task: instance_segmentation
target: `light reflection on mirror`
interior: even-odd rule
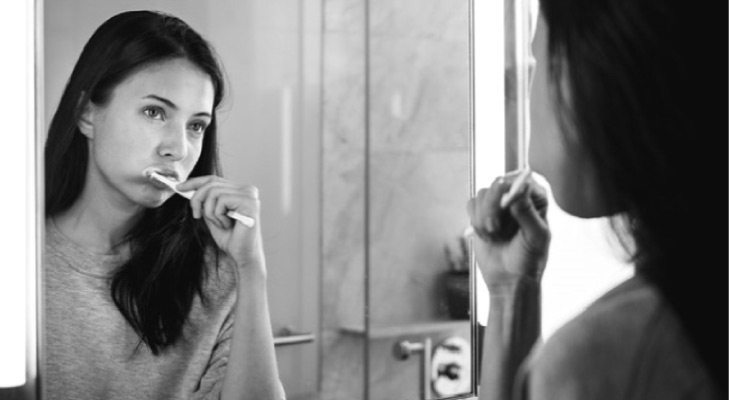
[[[6,61],[0,81],[4,91],[0,104],[6,115],[5,127],[8,134],[3,143],[7,151],[0,160],[0,164],[5,172],[5,195],[0,202],[4,211],[3,228],[0,232],[0,248],[7,264],[0,271],[0,320],[2,324],[0,337],[0,398],[33,398],[37,379],[36,346],[36,264],[38,256],[37,198],[39,194],[36,177],[37,169],[35,123],[34,61],[34,5],[32,1],[24,2],[8,2],[0,5],[0,11],[7,20],[0,27],[0,44]]]

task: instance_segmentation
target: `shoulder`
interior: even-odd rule
[[[704,382],[701,367],[675,316],[654,288],[637,276],[616,287],[597,300],[580,315],[558,330],[536,353],[529,368],[529,386],[532,393],[554,393],[562,399],[585,398],[599,399],[606,398],[668,398],[674,398],[697,390],[697,386]]]

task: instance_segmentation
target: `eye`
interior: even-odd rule
[[[152,119],[159,120],[164,120],[164,111],[162,108],[154,106],[151,106],[144,108],[143,113],[148,117]]]
[[[207,128],[208,125],[204,122],[200,121],[195,121],[197,122],[193,122],[189,125],[189,129],[196,133],[197,134],[203,134]]]

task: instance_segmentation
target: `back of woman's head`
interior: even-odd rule
[[[176,58],[186,58],[210,77],[214,90],[213,115],[203,137],[201,154],[190,176],[218,174],[217,138],[215,110],[223,98],[224,84],[221,71],[211,46],[187,24],[174,16],[151,11],[134,11],[118,14],[105,21],[94,33],[84,48],[75,66],[50,125],[45,150],[45,174],[46,216],[51,217],[68,209],[78,198],[84,186],[89,153],[88,140],[77,127],[81,112],[88,102],[104,106],[116,87],[130,75],[146,67]],[[196,293],[205,301],[202,285],[205,278],[208,255],[217,263],[217,248],[204,222],[192,218],[187,199],[174,195],[158,208],[146,209],[124,238],[131,250],[131,257],[115,271],[111,283],[112,298],[123,316],[153,353],[157,354],[180,339]]]
[[[626,227],[638,272],[657,286],[678,314],[696,347],[718,377],[727,378],[721,371],[727,359],[711,360],[719,351],[718,345],[726,346],[727,325],[719,332],[710,326],[715,320],[703,316],[699,309],[713,303],[725,303],[726,291],[703,290],[700,296],[690,289],[707,285],[713,281],[727,282],[726,248],[722,240],[716,248],[710,242],[721,238],[708,235],[704,226],[707,217],[699,214],[720,198],[706,198],[694,183],[700,175],[723,173],[725,158],[713,159],[708,152],[715,146],[725,146],[728,130],[724,120],[726,103],[709,101],[727,70],[727,57],[706,63],[707,54],[701,45],[719,37],[708,17],[712,14],[705,6],[683,1],[651,0],[540,0],[542,14],[548,26],[549,68],[566,139],[582,146],[595,164],[601,189],[612,209],[621,210],[624,223],[615,225]],[[708,334],[720,335],[721,341],[709,340]],[[725,201],[720,201],[721,208],[709,212],[724,212]]]
[[[68,81],[50,125],[45,151],[46,191],[46,215],[53,215],[70,207],[79,195],[83,186],[88,155],[87,139],[78,131],[77,123],[84,106],[90,101],[97,105],[105,105],[117,85],[136,71],[153,64],[176,58],[185,58],[209,75],[214,87],[214,108],[220,104],[224,88],[222,74],[211,47],[199,34],[183,21],[171,15],[149,11],[131,11],[115,15],[98,27],[84,47]],[[199,162],[190,176],[213,173],[217,168],[216,141],[216,115],[207,129]]]

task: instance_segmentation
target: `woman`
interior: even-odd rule
[[[476,237],[474,241],[476,257],[490,291],[490,311],[484,339],[480,399],[704,399],[727,398],[727,353],[726,286],[728,265],[723,237],[703,226],[728,200],[714,190],[702,191],[702,174],[719,180],[726,159],[708,154],[720,139],[727,140],[727,128],[717,129],[727,103],[707,101],[717,78],[725,74],[728,63],[703,64],[699,42],[715,39],[705,6],[659,0],[542,0],[533,49],[537,61],[531,86],[531,168],[547,178],[559,207],[580,218],[609,217],[635,267],[635,276],[611,290],[551,336],[545,344],[537,344],[540,331],[540,286],[549,251],[550,231],[546,220],[546,191],[531,179],[503,210],[499,201],[516,181],[514,173],[496,181],[467,204]],[[519,227],[505,234],[510,223]]]
[[[211,46],[187,24],[174,16],[144,10],[121,13],[101,24],[85,46],[67,84],[49,130],[45,151],[46,185],[46,243],[44,258],[45,352],[44,399],[130,399],[282,399],[284,395],[277,372],[266,292],[266,268],[258,220],[251,229],[225,216],[233,210],[259,220],[259,202],[256,187],[231,183],[216,176],[218,172],[216,110],[224,95],[224,80]],[[143,174],[149,169],[179,181],[178,191],[196,191],[190,201]]]

